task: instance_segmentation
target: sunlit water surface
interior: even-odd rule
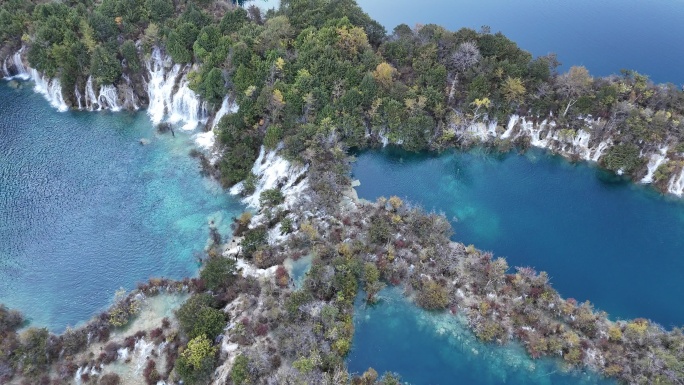
[[[57,332],[86,320],[109,304],[118,288],[133,289],[138,282],[154,277],[180,278],[197,274],[197,256],[205,248],[209,233],[209,222],[213,220],[224,235],[228,235],[231,218],[243,208],[215,183],[200,175],[198,162],[188,155],[194,145],[193,134],[176,130],[176,136],[157,134],[145,113],[74,112],[58,113],[25,82],[22,90],[13,90],[3,80],[0,84],[0,302],[23,311],[36,326],[45,326]],[[149,145],[140,145],[141,137],[150,140]]]

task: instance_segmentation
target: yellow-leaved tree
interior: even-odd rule
[[[392,84],[394,75],[396,74],[396,69],[390,64],[385,62],[381,62],[383,63],[378,64],[375,70],[372,74],[374,78],[381,86],[385,88],[389,88]]]

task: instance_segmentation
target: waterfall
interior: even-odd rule
[[[234,113],[238,111],[238,106],[229,100],[229,96],[225,96],[223,100],[220,108],[215,115],[212,125],[212,130],[205,132],[199,133],[194,136],[195,142],[199,147],[209,151],[213,149],[215,141],[215,136],[214,129],[217,127],[220,120],[223,116]],[[218,158],[218,152],[213,152],[210,160],[213,164]],[[206,109],[203,113],[206,115]]]
[[[201,102],[198,96],[189,87],[189,81],[184,73],[177,91],[173,96],[173,100],[171,106],[167,106],[170,123],[176,123],[185,122],[183,129],[188,130],[192,130],[196,128],[200,122],[206,122],[207,118],[207,107],[205,102]]]
[[[673,175],[669,182],[668,187],[668,192],[676,195],[681,197],[684,192],[684,167],[678,175]]]
[[[640,182],[645,184],[652,183],[654,174],[659,167],[667,160],[666,155],[668,147],[666,146],[661,148],[658,153],[651,154],[647,167],[647,174],[642,178]]]
[[[167,116],[170,123],[185,123],[183,128],[189,130],[196,128],[198,124],[207,122],[207,108],[206,103],[200,101],[199,96],[189,89],[187,75],[189,67],[183,68],[178,64],[171,66],[171,60],[161,53],[160,49],[155,47],[147,65],[149,73],[149,80],[147,87],[149,98],[148,114],[154,124],[160,124]],[[180,74],[181,78],[176,89],[177,79]]]
[[[23,80],[28,80],[31,76],[31,75],[24,64],[21,55],[25,47],[22,48],[13,55],[12,54],[11,60],[9,57],[4,60],[3,65],[3,75],[6,80],[17,78]],[[10,65],[8,67],[8,60]]]
[[[190,89],[187,74],[190,70],[190,66],[173,65],[170,58],[162,54],[160,48],[154,48],[151,58],[147,63],[150,81],[146,84],[149,97],[148,115],[154,124],[160,124],[166,117],[170,123],[183,123],[183,128],[187,130],[195,129],[199,125],[208,121],[208,106],[206,102],[202,102],[198,95]],[[73,88],[78,109],[96,110],[109,109],[119,111],[125,107],[139,109],[137,99],[129,78],[124,73],[123,78],[126,82],[127,87],[123,84],[118,88],[113,85],[101,85],[97,93],[94,87],[92,77],[88,78],[83,92],[77,88]],[[59,112],[68,110],[62,91],[59,79],[48,79],[37,71],[24,65],[22,58],[23,47],[17,52],[3,61],[2,72],[5,79],[19,78],[25,80],[32,79],[35,83],[35,91],[41,93]],[[225,114],[235,111],[235,107],[225,99],[216,121]]]
[[[100,107],[99,109],[108,108],[115,112],[120,111],[121,107],[118,101],[118,91],[114,85],[104,85],[100,87],[99,96],[97,100]]]
[[[603,153],[607,148],[608,146],[612,144],[612,140],[609,138],[599,143],[598,147],[594,150],[594,154],[589,158],[594,162],[598,162]]]
[[[30,69],[31,77],[35,83],[34,90],[44,96],[52,106],[61,112],[67,111],[68,107],[62,94],[61,84],[58,78],[48,79],[43,76],[35,69]]]
[[[89,111],[108,109],[115,112],[120,111],[123,107],[119,100],[119,92],[114,85],[101,85],[98,93],[95,91],[92,77],[88,77],[85,87],[85,95],[83,97],[77,88],[75,92],[77,98],[79,109],[86,109]],[[84,103],[81,103],[81,97],[85,98],[84,99]],[[135,109],[137,106],[133,105]]]
[[[477,138],[483,141],[485,141],[490,138],[496,138],[496,128],[497,122],[495,121],[487,124],[480,122],[474,123],[467,127],[466,131],[473,137]]]
[[[517,123],[520,118],[519,116],[514,114],[509,119],[509,120],[506,131],[501,135],[501,139],[506,139],[510,137]]]
[[[175,79],[180,69],[180,65],[174,65],[169,73],[166,70],[166,65],[170,64],[170,60],[165,60],[159,49],[155,47],[150,59],[147,64],[149,75],[149,81],[147,85],[147,89],[149,97],[148,115],[153,123],[157,124],[161,123],[165,115],[166,105],[171,105],[172,94],[175,84]]]
[[[94,110],[94,105],[98,102],[98,98],[95,93],[93,86],[93,82],[92,77],[88,77],[85,87],[85,103],[84,107],[90,111]]]
[[[74,94],[76,98],[77,102],[78,109],[81,110],[84,108],[84,107],[82,103],[82,96],[76,85],[74,88]]]
[[[256,188],[253,194],[244,198],[242,201],[250,207],[259,208],[259,200],[260,196],[263,191],[275,188],[279,188],[285,197],[285,205],[288,206],[292,204],[293,200],[297,198],[307,184],[303,182],[295,184],[308,170],[308,166],[301,167],[293,165],[288,161],[278,155],[276,150],[269,150],[268,153],[263,145],[251,171],[257,178]],[[242,182],[230,189],[230,194],[237,195],[242,191]]]
[[[378,137],[379,137],[383,145],[383,147],[386,147],[389,143],[390,142],[386,132],[386,130],[383,130],[378,133]]]
[[[234,113],[238,111],[238,107],[235,103],[230,102],[228,96],[225,96],[223,100],[220,108],[215,115],[213,123],[213,127],[217,126],[223,116]]]
[[[4,78],[8,80],[15,78],[23,80],[33,79],[35,85],[34,90],[44,96],[52,106],[62,112],[69,109],[64,99],[60,82],[58,78],[50,79],[46,78],[37,71],[24,65],[22,57],[22,53],[25,48],[23,47],[10,58],[6,58],[3,64],[3,72]]]
[[[16,77],[17,77],[24,80],[28,80],[30,76],[28,72],[26,67],[24,66],[23,61],[21,55],[21,53],[24,48],[22,47],[18,52],[13,55],[13,59],[12,62],[17,73]]]
[[[551,136],[550,129],[547,133],[546,137],[541,138],[541,132],[545,129],[547,125],[554,126],[553,121],[550,125],[546,119],[537,125],[532,122],[528,122],[524,117],[521,123],[522,128],[521,131],[527,134],[530,138],[530,144],[535,147],[548,148],[548,140]]]
[[[140,338],[135,344],[133,353],[135,360],[135,374],[141,374],[145,367],[147,363],[147,357],[151,354],[154,349],[154,341],[147,342],[144,338]]]
[[[591,136],[589,132],[580,129],[577,133],[572,142],[573,149],[581,158],[585,160],[589,160],[591,151],[588,146]]]

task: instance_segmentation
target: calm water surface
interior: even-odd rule
[[[145,113],[121,113],[55,112],[40,95],[33,93],[28,85],[22,90],[12,90],[3,80],[0,84],[0,302],[23,311],[38,326],[47,326],[56,332],[85,320],[108,305],[118,287],[133,289],[137,282],[160,276],[175,278],[194,275],[197,269],[196,254],[202,252],[208,239],[210,219],[227,234],[231,217],[242,207],[218,186],[200,175],[197,161],[187,155],[194,144],[190,133],[177,132],[175,137],[156,134]],[[145,137],[152,143],[144,146],[138,141]]]
[[[474,385],[517,384],[546,385],[564,385],[615,384],[593,374],[574,372],[567,373],[556,360],[531,360],[522,347],[516,344],[501,346],[480,343],[460,319],[444,312],[434,313],[421,310],[403,298],[398,289],[390,287],[379,294],[380,303],[372,307],[365,306],[361,296],[356,300],[355,331],[352,350],[348,359],[348,366],[351,372],[362,373],[371,366],[380,374],[387,372],[399,373],[403,381],[416,385],[453,384]]]
[[[562,1],[540,0],[480,0],[476,1],[460,0],[429,0],[418,2],[407,0],[358,0],[359,5],[372,17],[384,25],[390,33],[397,24],[404,23],[412,27],[417,23],[426,24],[437,24],[454,31],[466,26],[478,31],[482,25],[489,25],[493,32],[501,31],[522,48],[537,56],[555,52],[566,69],[573,65],[585,65],[593,75],[607,75],[619,72],[621,68],[633,69],[649,75],[657,82],[672,82],[679,85],[684,84],[684,72],[682,66],[684,57],[684,0],[606,0],[598,1],[582,0]]]
[[[454,239],[507,258],[510,266],[530,266],[549,273],[554,287],[565,297],[572,297],[582,301],[589,300],[614,318],[647,317],[667,327],[684,325],[684,307],[680,306],[677,299],[684,295],[684,203],[679,199],[661,196],[646,187],[632,184],[584,163],[572,164],[559,157],[547,155],[539,150],[531,150],[524,156],[513,153],[502,155],[491,154],[479,149],[467,152],[451,152],[438,156],[424,154],[418,155],[390,149],[361,153],[353,168],[353,176],[362,182],[357,189],[360,197],[373,200],[380,196],[398,195],[429,209],[443,212],[451,221],[455,231]]]

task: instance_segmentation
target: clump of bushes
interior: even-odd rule
[[[212,340],[222,332],[226,324],[226,316],[224,312],[213,307],[215,303],[214,299],[209,294],[204,293],[191,296],[176,312],[176,316],[180,324],[181,330],[190,338],[196,338],[202,335],[212,339]]]
[[[284,202],[284,196],[282,192],[277,187],[272,189],[264,190],[260,195],[259,200],[261,207],[271,207],[276,206]]]
[[[263,246],[267,243],[267,229],[262,226],[253,229],[249,229],[244,233],[244,237],[241,243],[242,247],[242,250],[246,257],[252,257],[253,253]]]
[[[441,310],[446,308],[449,303],[449,299],[447,290],[444,286],[433,280],[427,280],[423,282],[417,297],[417,304],[427,310]]]
[[[248,358],[244,355],[240,355],[235,359],[230,375],[232,380],[235,385],[240,385],[248,383],[249,378],[248,365]]]
[[[121,382],[119,375],[114,373],[109,373],[100,377],[99,382],[98,380],[98,385],[119,385]]]
[[[185,348],[180,354],[175,363],[176,373],[180,376],[184,383],[189,385],[209,383],[209,379],[214,369],[216,361],[216,355],[218,350],[207,337],[206,335],[202,334],[190,340]]]
[[[250,211],[246,211],[241,214],[238,219],[237,217],[232,225],[233,231],[233,236],[242,236],[248,229],[253,215]]]
[[[643,159],[639,157],[640,151],[638,147],[630,142],[625,144],[621,144],[611,147],[601,159],[602,164],[608,169],[616,172],[621,171],[628,175],[638,168],[643,163]]]
[[[160,374],[156,368],[156,363],[153,359],[148,359],[144,370],[143,371],[143,376],[145,379],[147,385],[156,385],[161,378]]]
[[[127,325],[131,318],[139,312],[141,305],[139,301],[132,296],[126,296],[125,290],[122,289],[116,292],[115,304],[109,311],[109,324],[113,327],[118,328]]]
[[[279,265],[276,270],[275,276],[276,280],[276,283],[281,287],[287,287],[289,284],[290,277],[287,271],[284,266],[280,265]]]
[[[236,278],[236,272],[235,261],[230,258],[225,258],[221,256],[212,256],[207,259],[203,268],[200,273],[200,277],[208,290],[215,291],[224,288],[233,284]]]
[[[0,304],[0,334],[4,334],[10,332],[14,332],[24,323],[24,319],[20,312],[13,310],[8,309],[4,304]]]

